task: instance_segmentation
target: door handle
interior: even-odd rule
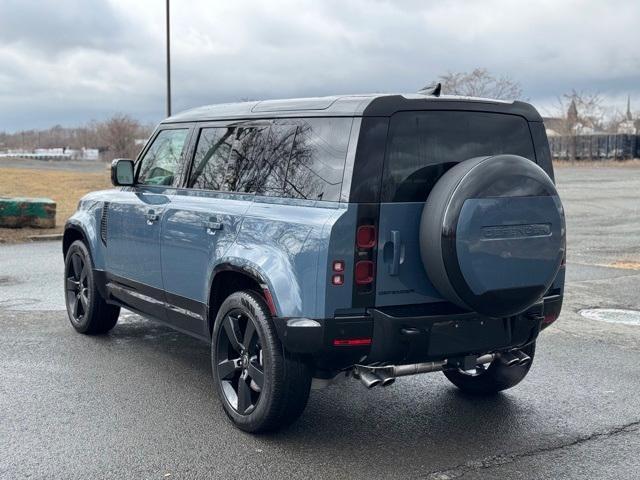
[[[401,247],[400,232],[395,230],[391,231],[391,240],[393,251],[392,261],[389,267],[389,274],[392,276],[397,276],[399,272],[399,268],[401,260]]]
[[[153,210],[149,210],[145,215],[146,220],[148,225],[152,225],[154,223],[159,219],[159,215]]]
[[[224,229],[223,228],[223,224],[219,221],[219,219],[215,217],[211,217],[208,222],[204,222],[204,225],[207,231],[207,233],[211,234],[215,234],[215,231]]]

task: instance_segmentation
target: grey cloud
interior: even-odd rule
[[[598,91],[617,99],[628,91],[640,99],[640,52],[635,47],[640,39],[636,25],[640,15],[640,3],[634,0],[568,2],[488,0],[482,2],[454,1],[329,0],[213,2],[206,0],[172,1],[172,60],[175,109],[245,98],[267,98],[372,91],[414,91],[444,72],[467,70],[480,66],[523,83],[524,94],[535,103],[546,103],[572,88]],[[4,0],[0,7],[0,130],[68,123],[121,111],[152,122],[162,118],[164,103],[164,3],[156,0],[65,1],[61,2]]]
[[[88,1],[78,0],[3,0],[0,4],[0,42],[6,44],[16,43],[48,53],[57,55],[71,48],[94,48],[104,50],[113,50],[123,46],[123,41],[126,37],[126,17],[107,1],[101,0]]]

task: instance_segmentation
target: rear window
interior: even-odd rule
[[[474,157],[501,154],[516,154],[535,161],[534,149],[527,121],[522,117],[504,114],[456,111],[430,111],[426,112],[403,112],[396,114],[391,118],[383,173],[382,202],[424,202],[439,178],[450,168],[460,162]]]

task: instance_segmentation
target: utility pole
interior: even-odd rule
[[[166,66],[167,86],[166,109],[167,117],[171,116],[171,79],[170,56],[170,0],[166,0]]]

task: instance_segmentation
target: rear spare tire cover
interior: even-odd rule
[[[499,155],[473,158],[458,164],[444,174],[431,191],[423,210],[420,228],[420,245],[422,260],[429,278],[438,291],[447,299],[461,307],[489,316],[502,317],[521,313],[540,299],[548,289],[556,276],[561,264],[565,247],[565,225],[563,208],[553,182],[547,174],[531,160],[515,155]]]

